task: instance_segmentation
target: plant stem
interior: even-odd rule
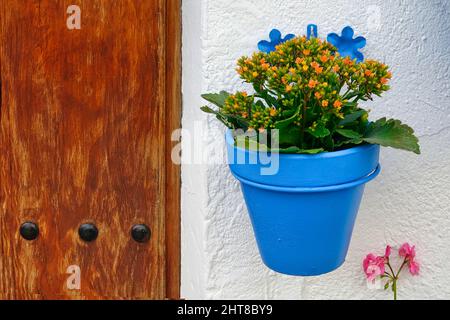
[[[397,301],[397,280],[399,280],[395,277],[393,280],[392,289],[393,287],[394,297],[394,301]]]
[[[310,97],[306,96],[304,102],[303,109],[302,109],[301,134],[301,147],[304,148],[304,139],[306,127],[306,115],[309,98]]]
[[[396,276],[394,271],[393,270],[392,265],[391,267],[390,263],[388,259],[387,265],[392,273],[392,277],[395,278]]]
[[[390,268],[393,273],[393,282],[392,287],[394,294],[394,301],[397,301],[397,282],[399,278],[399,276],[401,272],[405,266],[408,262],[408,261],[406,258],[403,263],[397,273],[397,274],[394,273],[392,268],[388,262],[388,267]]]
[[[409,262],[407,261],[409,260],[405,259],[398,272],[395,276],[397,278],[398,278],[405,265]]]

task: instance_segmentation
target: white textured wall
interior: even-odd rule
[[[386,243],[398,245],[407,240],[417,245],[418,258],[422,265],[422,275],[417,278],[405,277],[400,284],[400,299],[450,298],[450,25],[450,1],[446,0],[358,0],[183,0],[183,59],[184,127],[191,130],[197,120],[212,130],[211,137],[198,140],[202,147],[224,149],[222,128],[212,119],[197,110],[203,104],[199,96],[203,92],[224,90],[233,91],[243,86],[234,71],[235,60],[243,54],[249,54],[254,51],[259,40],[266,38],[271,28],[276,27],[286,33],[304,34],[306,25],[311,22],[318,23],[320,36],[324,37],[330,32],[338,32],[348,24],[353,25],[357,33],[367,37],[368,45],[364,50],[366,56],[382,60],[391,66],[394,72],[393,89],[382,99],[370,104],[374,119],[385,115],[403,120],[415,128],[421,139],[423,155],[419,156],[386,148],[382,155],[383,172],[377,180],[368,185],[355,230],[348,258],[343,268],[326,276],[304,279],[278,275],[265,268],[260,260],[249,220],[239,187],[225,165],[183,165],[182,224],[182,293],[185,298],[230,299],[391,299],[389,292],[367,290],[360,262],[369,251],[377,251],[381,254]],[[375,11],[381,11],[381,26],[377,28]]]

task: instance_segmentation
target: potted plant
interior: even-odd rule
[[[270,268],[280,273],[299,276],[315,276],[333,271],[344,263],[365,185],[380,173],[379,159],[380,145],[420,153],[418,141],[412,129],[398,120],[381,119],[373,122],[369,121],[369,112],[359,104],[390,90],[388,83],[392,76],[387,65],[374,60],[364,60],[359,50],[365,43],[362,37],[353,39],[353,30],[346,28],[341,38],[333,34],[326,41],[310,36],[282,39],[279,32],[271,32],[271,43],[261,43],[260,48],[269,48],[238,60],[237,71],[242,79],[253,88],[253,94],[242,91],[233,93],[206,94],[202,97],[218,107],[218,110],[205,106],[202,110],[215,116],[229,128],[226,134],[226,140],[231,171],[240,182],[263,261]]]

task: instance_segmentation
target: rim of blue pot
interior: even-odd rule
[[[320,187],[283,187],[263,184],[254,182],[239,176],[233,172],[232,174],[242,183],[254,187],[265,190],[272,191],[287,193],[321,193],[338,191],[353,188],[367,183],[373,180],[380,174],[381,170],[381,165],[378,165],[375,171],[364,177],[352,182],[342,184]]]
[[[376,148],[378,147],[378,145],[370,144],[355,146],[354,147],[342,150],[330,152],[324,152],[317,154],[312,155],[306,154],[289,154],[279,153],[280,157],[288,158],[303,159],[323,159],[343,157],[344,156],[359,153],[363,150],[367,149]],[[247,153],[263,153],[260,151],[249,150],[235,146],[235,140],[233,136],[233,129],[228,129],[226,133],[226,143],[234,147],[235,149],[243,151]]]

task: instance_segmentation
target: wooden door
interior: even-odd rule
[[[0,299],[154,299],[177,298],[179,293],[179,171],[170,161],[170,132],[179,125],[179,40],[179,0],[0,0],[0,47],[1,94],[0,113]],[[131,237],[130,228],[138,224],[145,224],[152,230],[149,242],[139,243]],[[79,226],[87,223],[97,226],[98,236],[92,243],[80,239]],[[24,222],[34,223],[39,229],[38,237],[31,241],[24,239],[19,230]]]

